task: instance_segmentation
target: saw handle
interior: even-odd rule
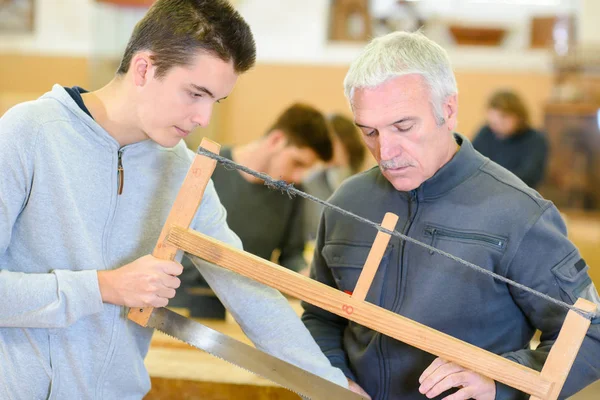
[[[197,154],[184,180],[162,230],[152,254],[156,258],[167,260],[174,260],[177,254],[178,248],[167,243],[165,239],[171,228],[175,226],[189,228],[203,197],[205,189],[209,182],[216,165],[217,161]],[[152,307],[144,308],[131,308],[128,314],[128,318],[140,325],[146,327],[151,314],[154,308]],[[203,137],[200,147],[213,153],[218,154],[220,150],[220,144]]]

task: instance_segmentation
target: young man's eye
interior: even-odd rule
[[[189,93],[191,97],[196,98],[200,98],[204,96],[200,93],[192,92],[190,91]]]
[[[363,129],[363,134],[367,137],[371,137],[376,136],[377,132],[377,130],[373,129],[374,130],[369,130]]]

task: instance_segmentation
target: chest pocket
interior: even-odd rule
[[[322,254],[332,274],[338,289],[351,294],[354,290],[365,263],[371,247],[370,245],[356,244],[346,244],[330,243],[323,246]],[[385,294],[384,284],[393,248],[393,244],[389,244],[385,251],[375,276],[368,292],[365,300],[376,305],[382,305]]]
[[[437,247],[438,241],[451,241],[483,246],[501,252],[505,250],[507,243],[507,239],[501,236],[484,233],[463,230],[459,230],[436,226],[430,224],[425,226],[424,233],[425,237],[429,239],[429,244],[433,247]],[[430,251],[430,255],[435,252]]]

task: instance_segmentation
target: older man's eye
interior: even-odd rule
[[[414,126],[414,124],[410,124],[412,125],[396,125],[395,128],[400,132],[404,133],[410,131]]]

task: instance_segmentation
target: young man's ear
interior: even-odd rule
[[[276,129],[268,133],[265,139],[268,148],[274,150],[279,150],[287,145],[287,138],[285,134],[282,130]]]
[[[131,62],[130,69],[133,75],[133,79],[136,86],[143,86],[153,77],[154,71],[149,52],[137,52],[134,56]]]

